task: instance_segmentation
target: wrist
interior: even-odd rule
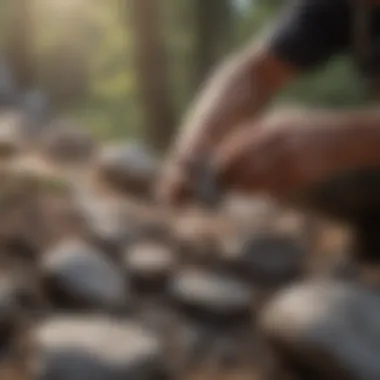
[[[204,147],[200,148],[194,149],[184,149],[176,151],[172,156],[171,161],[175,162],[179,166],[190,169],[191,168],[197,167],[202,164],[209,159],[210,154],[209,150]]]

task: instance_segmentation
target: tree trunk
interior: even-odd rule
[[[196,39],[195,44],[195,57],[196,61],[195,78],[195,86],[198,87],[209,75],[214,67],[230,48],[233,34],[233,12],[231,0],[194,0],[195,8],[195,35]]]
[[[155,0],[131,0],[132,10],[132,19],[134,23],[134,36],[137,72],[138,76],[138,82],[144,113],[146,120],[146,137],[150,146],[159,151],[163,152],[169,145],[176,126],[176,122],[174,104],[171,97],[171,92],[168,74],[168,68],[166,50],[165,44],[162,37],[162,29],[160,24],[159,11],[159,2]]]
[[[11,16],[10,28],[6,48],[6,52],[8,61],[14,74],[17,85],[20,90],[24,91],[30,88],[34,85],[35,77],[34,42],[34,22],[33,18],[34,2],[33,0],[12,0],[10,18]]]

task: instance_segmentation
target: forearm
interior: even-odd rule
[[[218,69],[216,73],[205,86],[199,97],[187,117],[175,146],[174,154],[180,157],[200,157],[209,152],[210,148],[215,146],[233,127],[244,122],[248,119],[255,117],[267,103],[278,89],[292,77],[292,70],[284,65],[269,54],[265,47],[259,47],[255,49],[251,48],[235,57]]]
[[[338,111],[333,110],[311,113],[309,120],[310,125],[315,131],[314,145],[320,145],[320,152],[325,162],[326,170],[333,171],[337,170],[380,165],[380,109],[368,108]]]

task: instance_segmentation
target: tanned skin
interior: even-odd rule
[[[200,160],[208,159],[213,156],[222,142],[232,131],[236,131],[238,127],[243,125],[251,127],[256,119],[275,93],[293,78],[296,74],[296,70],[274,57],[264,44],[250,45],[243,51],[221,65],[205,85],[186,118],[169,157],[158,187],[158,197],[165,202],[177,204],[192,196],[191,191],[191,183],[195,180],[191,175],[193,165],[197,165]]]
[[[193,198],[192,185],[197,179],[192,176],[192,167],[205,161],[211,162],[219,183],[227,190],[237,190],[250,193],[259,191],[281,197],[313,184],[342,170],[359,168],[365,166],[380,167],[380,111],[373,109],[363,109],[347,111],[334,111],[318,110],[291,112],[267,115],[263,112],[274,94],[300,74],[298,70],[275,57],[264,43],[255,48],[251,46],[220,67],[205,86],[185,121],[171,153],[158,187],[158,196],[162,201],[172,204],[177,204]]]

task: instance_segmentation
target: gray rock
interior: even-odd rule
[[[173,280],[170,289],[173,297],[181,304],[204,315],[208,314],[214,317],[231,317],[245,315],[249,312],[251,306],[252,296],[252,291],[246,284],[224,274],[203,270],[190,269],[178,273]]]
[[[85,191],[85,192],[78,191],[75,195],[75,203],[87,226],[94,241],[105,249],[115,252],[119,250],[126,244],[136,237],[138,233],[137,228],[132,221],[128,220],[128,218],[120,204],[103,199]]]
[[[90,161],[94,156],[96,149],[96,144],[89,133],[83,129],[83,127],[79,125],[74,126],[70,123],[61,121],[58,127],[54,126],[50,127],[51,129],[47,131],[41,139],[42,141],[42,148],[46,155],[57,162],[68,163],[80,163]]]
[[[149,190],[149,188],[156,175],[159,165],[157,160],[147,148],[137,143],[122,144],[106,146],[99,156],[98,169],[100,177],[109,185],[114,188],[140,195],[146,194]]]
[[[162,359],[163,349],[160,340],[148,330],[133,322],[113,320],[99,317],[80,318],[61,317],[49,320],[36,329],[35,334],[38,351],[38,367],[37,380],[81,380],[85,379],[98,380],[109,380],[134,379],[142,380],[155,379],[162,369]]]
[[[128,298],[127,287],[122,274],[101,252],[81,241],[77,240],[64,241],[49,251],[45,253],[42,264],[44,273],[52,287],[68,302],[72,301],[76,304],[82,304],[87,307],[104,308],[118,308],[124,306]]]
[[[250,239],[244,244],[240,258],[238,260],[238,265],[244,273],[248,275],[255,284],[261,286],[276,286],[281,285],[296,278],[301,273],[304,260],[306,256],[306,251],[298,241],[290,236],[280,235],[273,233],[261,234]]]
[[[324,379],[341,379],[374,380],[380,378],[380,363],[378,359],[380,354],[380,325],[378,316],[380,312],[380,294],[374,290],[370,290],[352,282],[344,281],[325,280],[298,284],[278,294],[275,298],[265,309],[262,316],[262,327],[266,335],[275,347],[281,347],[281,353],[286,353],[287,357],[292,357],[295,362],[302,363],[313,371]]]

